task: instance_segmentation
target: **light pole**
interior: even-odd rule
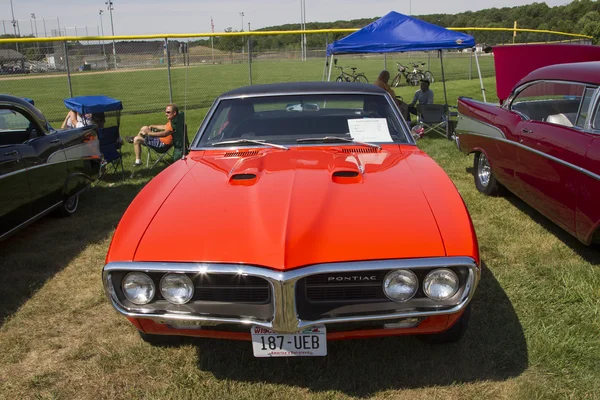
[[[112,0],[106,0],[105,3],[110,13],[111,25],[112,35],[114,38],[114,29],[112,13],[113,9],[113,4]],[[116,53],[115,42],[113,38],[113,48],[114,66],[116,70],[117,68],[117,62]]]
[[[104,38],[103,24],[103,20],[102,15],[104,12],[101,8],[99,11],[99,12],[101,24],[101,34]],[[106,62],[106,56],[104,40],[102,42],[103,55]]]
[[[243,31],[243,26],[244,26],[243,22],[244,12],[240,12],[239,14],[241,17],[241,31]],[[243,37],[242,40],[242,54],[244,54],[244,50]]]
[[[35,13],[31,13],[31,18],[32,18],[34,22],[33,21],[35,28],[35,34],[36,38],[38,37],[37,24],[36,17]],[[33,35],[33,32],[32,33]]]
[[[11,22],[13,26],[15,38],[17,38],[16,23],[16,21],[14,17],[14,12],[13,7],[12,0],[10,1],[11,7],[12,20]],[[15,43],[17,53],[19,50],[18,43]]]
[[[412,0],[409,0],[409,16],[412,16],[412,9],[411,11],[412,5]]]

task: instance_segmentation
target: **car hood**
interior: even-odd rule
[[[424,179],[438,180],[437,174],[414,173],[414,165],[440,167],[413,146],[402,147],[394,145],[373,153],[346,153],[344,147],[318,149],[294,148],[287,151],[272,149],[249,152],[247,156],[239,157],[239,153],[211,152],[191,156],[186,160],[188,171],[169,194],[147,226],[135,252],[134,261],[207,262],[240,263],[264,266],[282,270],[318,263],[359,260],[428,257],[443,256],[447,254],[434,213],[421,184]],[[458,196],[454,187],[450,183],[449,199]],[[450,182],[444,173],[442,180]],[[371,151],[367,147],[358,151]],[[410,160],[418,157],[416,164]]]

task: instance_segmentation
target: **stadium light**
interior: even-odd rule
[[[17,38],[16,21],[14,17],[14,12],[13,7],[12,0],[10,0],[11,9],[12,19],[11,23],[12,23],[14,31],[15,38]],[[19,50],[18,43],[15,43],[17,53]]]
[[[112,0],[106,0],[105,3],[110,13],[111,25],[112,35],[114,38],[114,27],[112,14],[113,8],[113,4]],[[113,48],[114,64],[116,70],[117,68],[117,62],[116,53],[115,42],[113,38]]]

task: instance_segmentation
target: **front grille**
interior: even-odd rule
[[[385,300],[386,298],[382,288],[382,283],[387,271],[374,271],[376,272],[362,273],[358,272],[348,273],[335,273],[312,275],[303,280],[303,284],[306,300],[310,302],[331,302],[363,300]]]
[[[226,302],[253,303],[263,304],[270,301],[270,287],[268,281],[258,277],[250,276],[228,275],[204,275],[194,279],[195,289],[194,300]]]

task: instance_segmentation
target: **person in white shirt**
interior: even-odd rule
[[[418,104],[434,104],[434,95],[433,90],[429,89],[430,83],[427,79],[421,80],[420,89],[416,91],[413,99],[409,105],[409,112],[417,116],[417,110],[415,106],[418,101]]]

